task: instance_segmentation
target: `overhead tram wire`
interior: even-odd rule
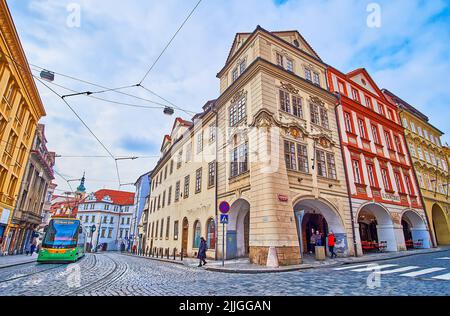
[[[181,30],[193,14],[202,1],[203,0],[199,0],[179,27],[177,30],[170,39],[159,55],[150,67],[144,76],[136,86],[141,88],[150,93],[158,97],[171,105],[175,108],[184,112],[188,115],[195,115],[195,112],[184,110],[177,106],[171,102],[152,91],[144,86],[143,83],[155,66],[176,37]]]
[[[139,86],[143,83],[153,69],[154,67],[165,52],[175,38],[193,14],[197,8],[200,4],[202,0],[199,0],[192,10],[190,12],[186,18],[171,38],[162,51],[157,58],[153,63],[144,76],[139,83]]]
[[[54,170],[55,174],[56,174],[60,177],[67,183],[69,187],[71,192],[74,192],[72,186],[71,186],[69,181],[61,174],[58,171]]]
[[[111,100],[94,96],[93,97],[91,92],[91,95],[85,95],[88,97],[101,101],[109,103],[131,107],[149,109],[162,109],[166,107],[166,105],[165,104],[152,101],[154,103],[159,105],[161,106],[148,106],[135,104],[116,101]],[[62,85],[58,84],[54,82],[48,82],[53,85],[61,88],[74,93],[76,94],[80,94],[81,95],[82,93]],[[32,74],[35,79],[36,79],[40,78],[36,76],[37,75]]]
[[[111,152],[97,136],[89,127],[73,108],[66,100],[53,89],[46,84],[40,79],[36,78],[39,82],[60,98],[64,102],[80,121],[91,134],[98,142],[104,149],[115,162],[116,162],[116,158],[115,157]],[[119,171],[117,167],[117,162],[116,164],[116,168],[118,180],[120,186],[120,176]]]
[[[185,110],[177,106],[168,100],[157,94],[153,91],[147,88],[141,84],[139,84],[139,88],[140,87],[148,92],[149,92],[154,95],[163,100],[171,105],[175,108],[185,113],[189,116],[191,115],[195,115],[196,113],[192,111],[188,110]]]
[[[105,86],[82,79],[51,70],[52,74],[53,73],[59,76],[83,83],[100,88],[105,90],[94,92],[90,92],[90,94],[100,93],[109,91],[150,103],[160,105],[160,107],[153,107],[156,108],[166,108],[167,104],[160,103],[155,101],[132,94],[121,91],[118,89],[124,89],[127,87],[135,87],[138,85],[132,85],[123,87],[115,88],[109,88]],[[136,107],[154,108],[152,107],[147,107],[140,105],[131,104],[127,103],[114,101],[96,97],[89,95],[90,97],[107,102],[126,105]],[[34,76],[30,70],[30,68],[25,67],[20,64],[12,57],[7,54],[3,54],[24,70]],[[39,69],[32,69],[38,71],[47,70],[45,71],[50,71],[48,68],[46,68],[30,63],[28,65]],[[74,92],[76,91],[53,82],[49,82],[52,84],[68,90]],[[175,107],[186,113],[188,111],[179,107]]]

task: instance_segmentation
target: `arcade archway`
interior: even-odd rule
[[[346,232],[341,217],[335,208],[330,204],[323,200],[317,199],[304,199],[294,203],[294,209],[301,251],[305,253],[314,251],[310,245],[311,236],[313,231],[319,231],[321,238],[321,244],[326,247],[327,236],[329,232],[333,232],[336,238],[335,251],[345,256],[348,254],[348,249]]]
[[[231,209],[229,213],[229,222],[227,226],[227,244],[226,255],[227,259],[230,259],[242,257],[247,257],[249,254],[249,246],[250,224],[250,206],[249,202],[244,199],[238,199],[231,205]]]
[[[414,211],[408,210],[403,213],[401,223],[403,227],[403,231],[405,243],[407,249],[420,248],[430,248],[430,236],[425,222],[423,218],[418,214]]]
[[[432,220],[435,234],[437,243],[439,245],[450,245],[450,233],[447,219],[444,212],[441,207],[437,204],[434,204],[432,210]]]
[[[379,246],[384,245],[386,251],[397,251],[397,244],[394,229],[394,224],[388,211],[380,205],[375,203],[365,204],[359,211],[358,215],[359,235],[363,251],[364,252],[371,250],[380,250]]]

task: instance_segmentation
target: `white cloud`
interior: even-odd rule
[[[349,0],[335,1],[289,1],[281,6],[275,6],[272,0],[221,1],[217,0],[203,0],[198,9],[166,52],[145,82],[148,87],[182,107],[198,112],[207,100],[218,97],[219,83],[215,75],[222,68],[236,32],[252,32],[258,24],[269,30],[298,29],[326,62],[346,72],[358,67],[366,67],[380,85],[397,93],[427,114],[436,126],[450,134],[450,130],[445,124],[449,117],[447,109],[450,96],[448,85],[450,36],[443,25],[433,23],[432,17],[449,6],[446,1],[379,1],[382,9],[382,28],[373,30],[366,26],[366,5],[372,1]],[[31,0],[27,2],[8,1],[24,47],[30,62],[57,71],[113,87],[136,83],[141,78],[197,1],[79,0]],[[160,110],[143,110],[108,104],[88,97],[75,97],[68,100],[115,155],[156,155],[162,136],[170,130],[174,119],[163,115]],[[60,154],[89,155],[105,155],[104,151],[62,102],[43,88],[39,87],[48,115],[44,120],[50,148]],[[115,188],[115,166],[111,159],[58,159],[57,171],[78,178],[86,169],[89,191],[105,186]],[[156,159],[120,162],[122,182],[133,182],[141,174],[153,168]],[[66,27],[66,5],[72,2],[81,4],[81,28]],[[143,153],[128,150],[122,145],[131,134],[136,142],[151,140],[154,151]],[[57,76],[56,82],[80,91],[96,88]],[[148,104],[108,92],[101,97],[141,104]],[[162,101],[142,90],[134,88],[126,91],[157,101]],[[68,187],[57,179],[61,187]],[[176,114],[186,118],[184,113]]]

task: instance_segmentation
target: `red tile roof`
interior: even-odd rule
[[[101,189],[103,190],[99,190],[94,193],[97,202],[99,202],[103,200],[105,196],[109,196],[113,203],[119,205],[130,205],[134,204],[134,193],[107,189]]]

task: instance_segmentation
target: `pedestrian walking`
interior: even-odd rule
[[[27,256],[29,255],[31,246],[31,243],[28,243],[25,249],[25,252]]]
[[[34,253],[35,252],[37,243],[35,239],[33,239],[33,240],[30,247],[30,255],[32,256]]]
[[[331,259],[338,257],[336,256],[338,255],[334,252],[335,242],[335,236],[333,232],[331,230],[330,233],[328,235],[328,245],[329,251],[331,255],[330,254]]]
[[[199,263],[198,267],[201,267],[203,262],[203,265],[206,265],[207,262],[205,261],[206,257],[207,245],[206,240],[202,237],[201,237],[199,249],[198,254]]]

